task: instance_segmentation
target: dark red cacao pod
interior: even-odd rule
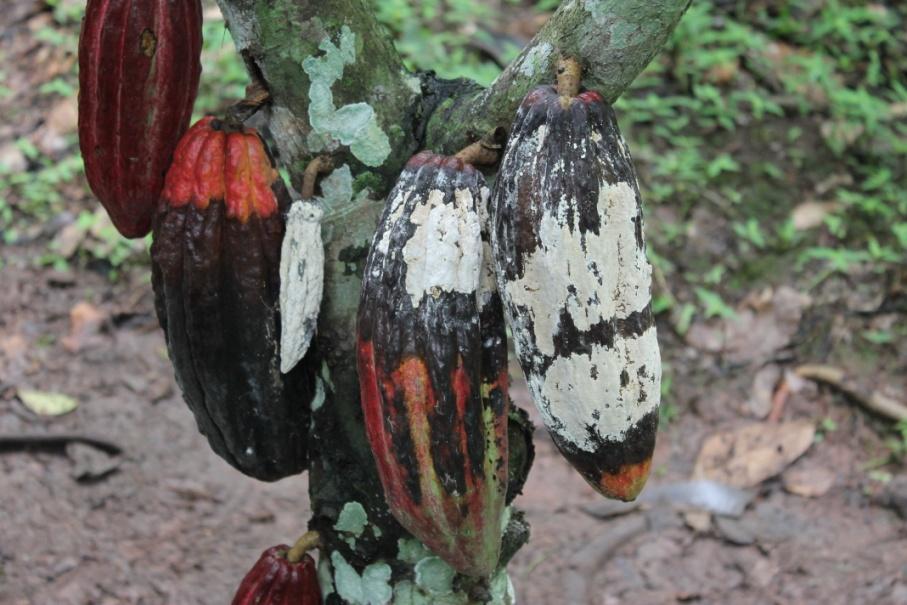
[[[314,560],[306,553],[298,563],[292,563],[285,557],[290,548],[285,545],[278,545],[265,550],[255,565],[244,577],[232,601],[232,605],[321,605],[322,599]]]
[[[460,573],[478,576],[487,575],[495,569],[499,556],[508,467],[507,420],[508,413],[506,336],[501,301],[496,291],[490,259],[490,241],[481,234],[488,194],[481,173],[459,159],[423,152],[410,159],[391,192],[366,263],[358,317],[358,366],[366,430],[390,511],[404,527]]]
[[[313,348],[289,374],[280,373],[279,260],[284,229],[284,212],[290,197],[258,134],[252,129],[235,129],[209,116],[196,123],[180,141],[161,196],[162,200],[153,225],[152,277],[157,315],[165,333],[168,349],[183,396],[215,452],[244,473],[267,482],[300,472],[306,468],[310,405],[315,386],[315,353]]]
[[[199,0],[88,0],[79,45],[79,139],[88,183],[122,235],[132,238],[145,236],[151,228],[152,218],[172,155],[177,143],[189,124],[201,72],[202,10]]]
[[[641,202],[635,170],[612,109],[593,91],[562,97],[553,86],[541,86],[525,96],[514,122],[492,195],[494,254],[502,297],[505,301],[514,344],[535,404],[560,451],[594,488],[610,498],[633,500],[646,483],[655,444],[660,394],[660,358],[650,300],[651,269],[645,253]]]

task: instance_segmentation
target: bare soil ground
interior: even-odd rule
[[[882,354],[866,355],[854,334],[904,321],[905,277],[874,274],[828,278],[808,292],[782,267],[759,289],[739,294],[735,317],[697,321],[682,339],[667,322],[658,324],[665,358],[672,368],[671,413],[663,424],[648,492],[667,496],[646,499],[636,508],[607,506],[558,455],[543,429],[536,430],[537,458],[523,495],[515,501],[532,524],[532,539],[509,566],[520,602],[535,605],[595,604],[738,603],[907,604],[907,474],[891,452],[891,422],[870,413],[856,401],[878,387],[903,401],[907,346],[895,341]],[[66,273],[35,263],[80,210],[95,207],[80,186],[71,188],[66,212],[0,249],[0,602],[5,605],[226,604],[244,573],[266,546],[295,539],[308,519],[306,475],[267,485],[242,476],[210,452],[176,386],[153,311],[146,256],[109,281],[104,263],[78,261]],[[32,2],[13,2],[1,19],[0,49],[4,50],[7,85],[26,88],[54,66],[53,50],[39,44],[22,46],[22,27],[38,30]],[[10,154],[10,143],[23,135],[53,151],[57,135],[72,141],[71,106],[46,106],[26,94],[15,101],[22,110],[0,126],[0,149]],[[748,503],[739,516],[709,515],[663,488],[686,483],[695,474],[745,486]],[[858,399],[796,377],[791,370],[806,362],[831,363],[846,370],[857,382]],[[33,413],[21,401],[27,390],[66,394],[79,404],[74,411],[54,418]],[[701,246],[719,246],[728,226],[704,214],[695,221]],[[697,466],[704,443],[714,434],[724,434],[725,451],[709,450]],[[516,403],[531,408],[524,385],[514,376]],[[758,439],[746,441],[731,431],[750,426]],[[661,208],[648,221],[670,221],[670,208]]]
[[[119,285],[86,270],[67,276],[30,266],[28,247],[6,250],[0,304],[2,309],[0,427],[0,528],[0,604],[227,603],[240,577],[266,545],[291,540],[304,528],[308,513],[305,475],[268,485],[241,476],[208,450],[177,390],[153,313],[146,273],[137,270]],[[831,472],[834,484],[820,497],[807,498],[787,493],[777,478],[755,487],[753,500],[739,519],[716,517],[698,524],[668,504],[652,504],[602,520],[592,515],[601,501],[556,453],[544,430],[537,431],[538,457],[518,506],[527,512],[534,536],[510,567],[523,604],[590,603],[902,603],[907,601],[907,539],[902,478],[895,477],[882,491],[901,485],[900,504],[872,495],[882,487],[871,483],[861,465],[881,449],[873,425],[864,412],[826,391],[807,389],[785,405],[785,418],[834,418],[838,428],[816,443],[787,471]],[[685,407],[661,435],[650,489],[688,478],[704,437],[716,430],[755,422],[736,411],[747,394],[739,385],[746,373],[730,372],[690,389],[697,406]],[[26,411],[14,393],[28,388],[69,394],[80,403],[74,412],[51,420]],[[86,301],[101,314],[97,327],[71,339],[71,309]],[[92,436],[117,445],[124,453],[113,456],[73,441],[47,443],[47,435]],[[13,447],[9,438],[36,437],[30,448]],[[682,355],[685,348],[666,339],[667,356]],[[709,363],[697,354],[684,363],[695,367]],[[516,384],[516,397],[526,404],[523,385]],[[678,364],[678,383],[690,380]],[[711,412],[721,406],[721,419]]]

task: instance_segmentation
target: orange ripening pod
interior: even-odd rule
[[[358,318],[358,366],[366,430],[389,508],[400,524],[460,573],[481,577],[495,571],[499,556],[508,474],[507,418],[508,414],[506,338],[501,301],[495,289],[488,237],[482,234],[488,191],[480,172],[460,159],[423,152],[410,159],[388,197],[385,211],[374,238],[365,269]]]
[[[285,375],[280,370],[279,262],[284,229],[283,212],[289,204],[289,195],[257,132],[205,116],[185,134],[175,152],[155,219],[151,254],[156,310],[183,395],[214,451],[243,473],[262,480],[276,480],[306,469],[310,403],[315,390],[316,354],[312,348],[294,369]]]
[[[266,550],[252,569],[244,577],[230,605],[321,605],[322,601],[315,562],[308,554],[303,555],[299,562],[293,563],[288,560],[287,553],[290,549],[285,545],[277,545]]]
[[[642,208],[635,170],[612,108],[594,91],[578,92],[578,73],[563,72],[558,86],[540,86],[526,95],[517,113],[492,194],[494,259],[516,351],[534,401],[558,449],[594,488],[611,499],[634,500],[646,482],[655,445],[660,395],[661,363],[650,294],[651,270],[644,245]]]
[[[199,0],[88,0],[79,45],[79,139],[88,183],[121,234],[129,238],[142,237],[148,233],[173,150],[189,123],[201,73],[202,11]]]

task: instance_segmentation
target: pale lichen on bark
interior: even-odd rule
[[[368,585],[385,595],[387,586],[402,603],[422,603],[421,593],[444,584],[445,571],[434,562],[422,562],[419,575],[398,549],[398,541],[409,539],[387,510],[364,432],[355,359],[355,324],[362,270],[385,196],[406,160],[421,147],[450,154],[498,127],[508,128],[523,96],[535,85],[553,82],[555,61],[561,54],[578,58],[585,67],[584,84],[612,102],[657,53],[691,0],[566,0],[538,35],[487,90],[467,81],[447,81],[406,71],[389,35],[377,21],[369,0],[217,0],[236,44],[253,76],[262,80],[271,94],[268,129],[295,183],[316,150],[330,151],[339,172],[321,186],[326,208],[321,230],[325,246],[324,293],[315,345],[325,361],[319,381],[318,405],[314,405],[311,437],[310,496],[314,516],[310,524],[321,532],[330,556],[323,558],[322,583],[336,582],[328,563],[334,560],[343,571],[343,594],[352,598]],[[457,582],[459,592],[473,602],[503,602],[510,588],[505,574],[487,583]],[[365,531],[350,544],[348,532],[337,531],[335,525],[350,501],[359,503],[374,531]],[[528,526],[515,511],[504,536],[502,567],[528,538]],[[510,462],[526,475],[532,454],[523,447],[511,449],[526,459]],[[352,601],[340,599],[334,583],[328,603]]]

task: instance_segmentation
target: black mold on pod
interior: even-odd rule
[[[312,349],[288,375],[280,372],[279,262],[289,195],[257,132],[207,117],[195,124],[178,144],[153,224],[152,275],[156,309],[182,394],[215,453],[245,474],[267,482],[304,471],[307,465],[310,404],[316,392],[317,356]]]

